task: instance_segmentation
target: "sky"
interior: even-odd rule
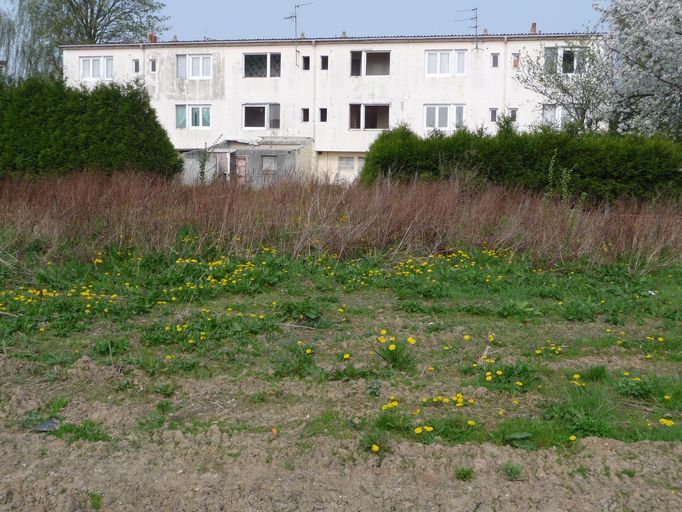
[[[528,32],[533,21],[538,22],[538,30],[545,32],[562,32],[579,31],[596,24],[598,16],[593,8],[594,0],[356,0],[163,0],[166,5],[165,14],[170,17],[168,24],[170,28],[162,35],[162,39],[169,39],[174,35],[181,40],[208,38],[217,39],[293,37],[294,33],[293,22],[283,19],[292,14],[294,4],[313,3],[299,8],[299,31],[310,37],[338,36],[344,31],[350,36],[461,34],[473,34],[472,21],[456,21],[465,18],[471,18],[474,13],[457,11],[478,7],[480,29],[486,28],[492,33]]]

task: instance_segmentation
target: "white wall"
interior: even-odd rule
[[[420,134],[426,134],[424,104],[464,104],[464,124],[471,129],[482,127],[493,133],[497,126],[489,121],[489,108],[498,108],[501,115],[509,108],[518,108],[518,125],[522,130],[541,121],[541,98],[522,87],[513,79],[512,54],[540,51],[542,45],[563,46],[569,44],[564,38],[536,36],[480,38],[478,50],[473,39],[443,38],[423,39],[299,41],[295,47],[293,41],[173,43],[64,48],[64,72],[69,84],[79,85],[79,58],[86,56],[114,56],[113,80],[128,81],[140,76],[146,83],[159,118],[177,149],[200,148],[219,139],[250,140],[265,136],[314,137],[316,155],[366,152],[381,130],[350,130],[350,103],[390,105],[390,127],[405,123]],[[466,50],[466,70],[463,76],[426,76],[426,52],[431,50]],[[351,76],[351,51],[391,51],[390,76]],[[242,106],[247,103],[280,103],[281,128],[277,129],[244,129]],[[281,52],[281,78],[245,78],[243,70],[244,53]],[[208,54],[212,56],[212,78],[205,80],[176,79],[176,54]],[[211,128],[176,129],[175,106],[179,104],[211,105]],[[320,70],[320,58],[323,54],[329,57],[329,70]],[[491,53],[500,53],[499,68],[491,68]],[[141,74],[134,75],[132,59],[141,59]],[[327,123],[319,122],[319,108],[328,108]],[[310,108],[310,123],[302,122],[301,108]],[[157,73],[149,73],[149,58],[157,58]],[[302,56],[310,56],[311,70],[302,69]],[[325,170],[334,163],[332,155],[324,160]],[[296,50],[300,53],[296,67]]]

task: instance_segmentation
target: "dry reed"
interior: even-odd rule
[[[226,254],[266,245],[296,256],[327,252],[349,257],[360,253],[405,254],[429,254],[464,245],[482,245],[525,253],[535,258],[551,261],[584,258],[594,263],[623,260],[639,271],[678,261],[682,246],[681,212],[679,204],[623,201],[616,204],[579,208],[539,195],[488,185],[473,187],[454,182],[398,184],[384,181],[371,187],[356,186],[342,187],[322,183],[285,181],[258,190],[221,183],[190,187],[149,176],[129,174],[108,177],[89,174],[35,180],[13,179],[0,180],[0,266],[21,258],[22,250],[36,240],[51,258],[59,257],[65,250],[85,255],[106,248],[136,248],[142,251],[168,251],[176,244],[180,228],[195,234],[202,248],[215,248]]]

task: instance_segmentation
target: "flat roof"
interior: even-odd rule
[[[194,46],[228,46],[251,45],[273,45],[314,44],[318,42],[332,43],[361,42],[382,42],[405,41],[415,42],[426,41],[474,41],[509,40],[560,39],[586,37],[594,34],[577,32],[555,33],[546,33],[538,32],[537,34],[527,33],[520,33],[482,34],[477,37],[473,35],[409,35],[353,36],[317,37],[290,38],[242,39],[210,39],[175,41],[160,41],[152,43],[146,41],[140,42],[118,42],[95,44],[82,44],[60,45],[63,49],[94,48],[138,47],[142,46],[159,47]]]

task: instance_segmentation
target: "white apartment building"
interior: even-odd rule
[[[560,122],[561,114],[555,106],[521,86],[514,78],[526,54],[543,51],[559,63],[559,72],[578,72],[578,53],[573,50],[581,34],[539,34],[534,30],[527,34],[464,36],[349,37],[285,39],[178,41],[157,42],[152,34],[147,42],[62,46],[65,78],[70,85],[94,86],[100,82],[142,80],[148,88],[152,103],[174,146],[186,156],[185,181],[191,181],[197,173],[196,150],[211,147],[215,150],[209,171],[248,181],[291,171],[316,173],[348,181],[353,179],[362,167],[367,150],[381,131],[404,123],[423,136],[436,129],[449,132],[463,126],[495,132],[497,119],[503,114],[513,117],[521,130],[542,122]]]

